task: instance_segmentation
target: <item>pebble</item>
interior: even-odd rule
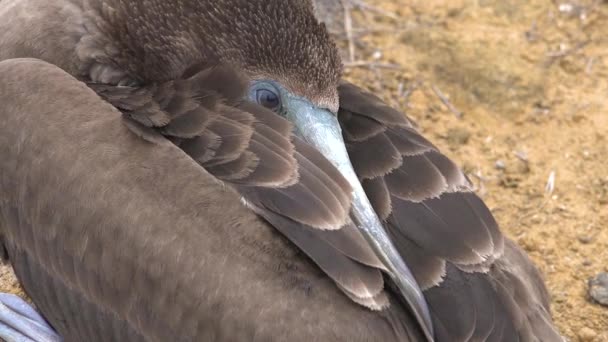
[[[593,238],[592,236],[581,235],[577,237],[580,243],[587,244],[592,243],[594,239]]]
[[[608,306],[608,273],[601,273],[597,276],[589,280],[589,295],[598,303],[605,306]]]
[[[595,337],[597,337],[597,332],[591,328],[585,327],[581,329],[580,329],[578,333],[578,336],[582,342],[589,342],[594,341]]]

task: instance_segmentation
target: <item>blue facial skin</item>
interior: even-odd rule
[[[331,154],[334,144],[326,141],[329,137],[338,138],[342,145],[341,130],[335,114],[326,109],[318,108],[307,99],[294,95],[277,82],[269,80],[260,80],[252,83],[249,90],[248,99],[265,107],[284,117],[294,124],[294,131],[298,136],[317,148],[328,158]],[[270,93],[278,103],[268,101]]]
[[[351,214],[352,219],[372,247],[376,254],[385,265],[389,274],[414,312],[428,340],[433,341],[433,328],[427,303],[412,273],[393,244],[376,213],[373,209],[353,168],[346,149],[337,115],[326,109],[317,107],[310,101],[304,98],[296,96],[278,83],[270,80],[262,80],[251,83],[248,99],[269,109],[284,117],[294,124],[294,133],[323,154],[342,174],[351,185],[353,190],[353,204]]]

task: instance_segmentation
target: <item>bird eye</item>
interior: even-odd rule
[[[257,103],[271,110],[276,111],[280,108],[281,103],[278,95],[272,91],[267,89],[258,89],[256,92],[256,99]]]

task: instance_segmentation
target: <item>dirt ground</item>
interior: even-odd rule
[[[367,0],[374,8],[353,12],[354,27],[351,33],[355,53],[351,61],[348,44],[343,44],[348,78],[375,91],[392,104],[401,108],[418,123],[422,132],[462,165],[495,215],[505,233],[525,248],[544,274],[552,297],[554,318],[563,335],[572,341],[608,341],[608,308],[593,303],[587,296],[587,281],[591,277],[608,270],[608,37],[608,2],[589,0],[554,1],[536,0]],[[344,43],[347,39],[342,21],[331,26]]]
[[[351,58],[342,21],[332,27],[344,45],[347,78],[375,91],[385,100],[402,109],[419,124],[421,130],[451,157],[462,165],[497,218],[504,232],[524,247],[545,275],[553,300],[554,318],[563,335],[573,341],[608,341],[608,308],[592,303],[587,294],[587,282],[590,277],[608,270],[608,75],[608,2],[594,0],[367,0],[373,8],[352,11],[356,24],[350,33],[354,53]],[[0,269],[0,292],[22,293],[9,267]]]

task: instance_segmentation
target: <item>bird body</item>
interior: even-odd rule
[[[355,85],[340,81],[342,64],[324,26],[316,21],[309,1],[219,1],[9,0],[0,4],[0,62],[2,109],[3,171],[2,242],[21,282],[52,326],[68,341],[322,340],[552,341],[560,339],[550,320],[548,295],[537,270],[517,246],[502,236],[489,210],[473,192],[463,172],[417,132],[405,116]]]
[[[379,314],[352,304],[321,271],[286,240],[240,203],[238,194],[218,181],[172,144],[161,146],[144,143],[123,126],[120,113],[84,85],[58,68],[38,61],[2,61],[2,93],[8,101],[3,102],[2,139],[3,200],[12,203],[25,203],[20,209],[2,206],[3,227],[15,228],[3,232],[13,265],[27,292],[66,341],[202,341],[225,340],[261,341],[346,339],[351,340],[397,340],[389,322],[408,322],[402,307],[396,306],[389,312]],[[37,94],[48,104],[42,108],[17,86],[24,78],[38,90]],[[28,138],[19,145],[9,143],[22,140],[25,133]],[[55,206],[70,207],[70,211],[56,210]],[[73,213],[87,213],[77,220]],[[27,203],[18,200],[25,192]],[[11,219],[28,219],[19,224]]]

